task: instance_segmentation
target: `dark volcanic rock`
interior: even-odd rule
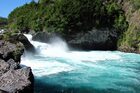
[[[3,74],[10,70],[11,68],[13,70],[18,69],[19,65],[19,63],[16,63],[13,59],[9,59],[6,63],[4,60],[0,59],[0,76],[2,76],[2,74]]]
[[[67,40],[68,44],[73,48],[76,48],[86,50],[116,50],[117,48],[117,44],[116,46],[117,42],[117,33],[114,32],[116,31],[102,30],[94,30],[90,31],[86,33],[79,33],[76,35],[75,35]]]
[[[8,92],[1,90],[0,89],[0,93],[8,93]]]
[[[52,32],[54,33],[43,32],[40,32],[36,33],[34,36],[33,34],[32,40],[46,43],[50,43],[51,42],[53,38],[57,37],[61,37],[60,34],[56,33]]]
[[[19,68],[19,63],[17,63],[12,59],[10,59],[6,62],[10,65],[10,69],[13,69],[14,70]]]
[[[11,43],[7,41],[0,40],[0,93],[33,93],[33,86],[34,78],[30,68],[28,67],[20,67],[20,60],[22,53],[23,55],[24,48],[22,44],[18,42]]]
[[[2,74],[3,74],[9,70],[10,69],[10,65],[3,60],[0,59],[0,76],[2,76]]]
[[[91,50],[116,50],[117,48],[117,39],[118,37],[116,32],[112,30],[98,30],[94,29],[94,30],[86,32],[87,33],[81,32],[75,35],[70,35],[70,34],[66,36],[64,36],[69,46],[75,49],[76,47],[76,49]],[[37,33],[36,35],[34,35],[32,39],[36,41],[44,42],[45,43],[49,43],[52,39],[53,38],[56,36],[60,36],[61,35],[54,33],[41,32]]]
[[[48,43],[49,41],[49,37],[50,39],[49,33],[45,32],[39,32],[35,34],[32,38],[32,40],[42,42]]]
[[[17,38],[17,40],[21,42],[24,46],[27,51],[31,52],[35,52],[35,48],[34,47],[29,41],[26,37],[27,36],[22,35],[24,34],[19,34]]]
[[[4,74],[0,77],[0,89],[5,91],[9,93],[33,93],[33,75],[30,68],[29,67],[25,67],[20,69],[14,70],[10,70]]]
[[[0,58],[6,61],[10,60],[8,59],[13,59],[17,62],[21,61],[20,60],[20,58],[23,53],[23,51],[24,51],[21,43],[14,44],[6,41],[0,40]]]

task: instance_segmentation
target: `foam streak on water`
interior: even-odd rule
[[[34,41],[31,40],[32,36],[30,35],[26,35],[30,41],[35,47],[38,52],[38,53],[34,55],[30,55],[26,54],[22,57],[22,64],[32,67],[34,75],[35,75],[37,82],[36,87],[36,93],[89,93],[139,93],[140,89],[140,55],[131,53],[124,53],[116,51],[113,52],[111,51],[70,51],[67,46],[67,45],[64,41],[59,38],[55,38],[50,44],[42,43]],[[43,85],[39,87],[38,83],[41,84]]]

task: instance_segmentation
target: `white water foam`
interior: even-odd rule
[[[55,86],[58,85],[62,86],[62,88],[58,87],[59,88],[54,87],[54,89],[45,87],[43,89],[40,84],[36,85],[35,89],[39,89],[39,91],[46,93],[46,90],[50,90],[49,91],[49,93],[54,93],[55,88],[58,92],[59,89],[61,92],[67,88],[69,93],[71,91],[70,88],[80,88],[80,92],[87,93],[85,92],[91,93],[96,90],[96,89],[104,92],[108,92],[112,91],[114,92],[121,91],[120,93],[124,92],[129,93],[139,93],[140,88],[138,86],[140,85],[139,82],[139,78],[140,76],[138,72],[139,72],[139,65],[140,59],[140,55],[124,53],[120,52],[106,51],[71,51],[67,49],[67,46],[63,45],[64,41],[62,40],[60,44],[57,40],[51,41],[54,43],[47,44],[34,41],[31,40],[32,35],[27,35],[27,36],[30,41],[35,47],[38,52],[38,53],[34,55],[26,54],[22,57],[22,64],[32,67],[34,75],[38,77],[34,77],[37,78],[39,77],[39,81],[43,81],[43,85],[45,84],[46,86],[53,85]],[[72,90],[72,92],[78,91],[72,89]],[[87,90],[84,89],[87,88]],[[52,90],[53,92],[50,92]]]
[[[22,57],[22,61],[21,63],[25,65],[30,66],[33,70],[34,74],[37,76],[41,76],[55,74],[62,72],[65,72],[73,70],[73,66],[72,68],[70,65],[63,63],[62,63],[55,61],[37,60],[39,59],[37,58],[28,56],[28,54],[24,54],[26,55]],[[35,41],[32,40],[32,35],[26,34],[25,35],[28,39],[34,46],[36,49],[38,53],[37,55],[44,57],[60,57],[66,54],[66,51],[68,51],[68,48],[66,43],[58,37],[57,37],[53,39],[52,40],[51,44],[48,44]],[[54,43],[54,41],[56,42],[58,43]]]
[[[92,51],[88,52],[84,51],[69,51],[69,50],[66,43],[58,37],[54,38],[50,44],[43,43],[35,41],[32,40],[32,36],[30,35],[25,34],[25,35],[29,40],[35,47],[38,52],[39,53],[35,55],[37,56],[31,57],[29,57],[26,53],[26,56],[22,57],[22,64],[32,67],[34,74],[38,76],[42,76],[46,75],[57,74],[57,73],[71,71],[77,68],[77,67],[74,66],[83,65],[87,66],[89,62],[93,64],[92,66],[97,67],[99,66],[94,65],[94,62],[96,62],[106,60],[117,60],[121,59],[120,55],[114,54],[111,52],[107,51],[103,52],[99,51]],[[62,59],[66,62],[63,62],[56,60],[58,58],[64,58]],[[43,57],[40,61],[40,58],[38,56]],[[52,58],[51,60],[47,60],[48,58]],[[66,61],[67,60],[69,61]]]
[[[67,72],[72,70],[74,69],[70,66],[66,64],[57,62],[58,61],[54,61],[48,62],[50,61],[46,62],[48,61],[36,60],[32,59],[22,58],[23,62],[22,60],[22,64],[25,64],[26,66],[30,66],[33,70],[34,75],[39,77],[44,76],[55,74],[62,72]]]

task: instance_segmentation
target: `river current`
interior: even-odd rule
[[[30,35],[26,35],[26,36],[29,40],[35,47],[37,52],[36,54],[31,54],[27,52],[25,52],[25,53],[22,57],[21,63],[24,65],[29,66],[32,68],[34,76],[35,76],[35,93],[140,93],[140,56],[139,54],[129,53],[125,53],[117,51],[71,51],[68,47],[66,43],[58,37],[53,40],[52,39],[52,43],[48,44],[35,41],[32,41],[32,36]]]

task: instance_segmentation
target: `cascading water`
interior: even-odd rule
[[[38,53],[33,55],[28,55],[30,54],[25,53],[22,58],[22,64],[29,66],[33,69],[33,71],[35,78],[35,93],[140,93],[140,55],[131,53],[126,53],[115,51],[88,51],[90,52],[82,51],[70,51],[67,46],[67,45],[64,41],[59,38],[55,38],[53,39],[51,44],[42,43],[40,42],[32,41],[32,36],[30,35],[26,35],[26,36],[35,47]]]

